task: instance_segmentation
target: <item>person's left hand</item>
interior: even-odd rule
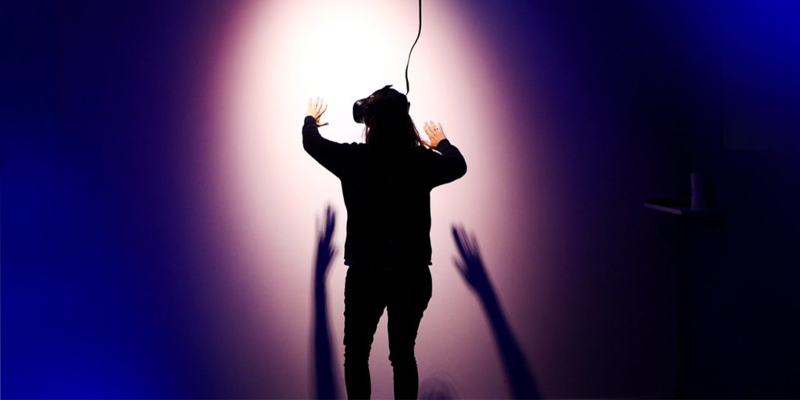
[[[307,111],[307,116],[312,116],[316,121],[317,128],[328,125],[328,123],[321,123],[320,118],[324,113],[327,109],[327,105],[323,102],[321,98],[317,97],[316,99],[309,99]]]

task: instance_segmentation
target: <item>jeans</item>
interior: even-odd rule
[[[394,384],[394,394],[396,399],[417,398],[419,382],[414,349],[419,324],[432,294],[431,275],[428,265],[387,265],[371,264],[353,264],[348,268],[345,285],[344,337],[345,355],[345,380],[348,397],[352,399],[370,398],[371,386],[368,360],[376,328],[385,308],[388,314],[389,359],[393,368]]]

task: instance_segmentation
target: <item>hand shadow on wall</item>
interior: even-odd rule
[[[335,212],[329,204],[326,208],[324,226],[317,226],[318,236],[314,275],[314,318],[313,329],[314,383],[315,399],[337,399],[337,388],[335,379],[327,311],[326,277],[333,258],[338,251],[332,244],[332,237],[335,226]]]
[[[452,231],[461,259],[454,257],[455,265],[467,283],[477,295],[489,320],[508,380],[513,397],[517,399],[539,399],[540,395],[534,377],[510,327],[488,276],[481,257],[477,241],[473,235],[467,233],[463,226],[453,225]]]
[[[475,237],[468,234],[462,226],[453,226],[452,231],[461,259],[454,258],[455,265],[467,283],[477,295],[489,320],[508,380],[513,397],[517,399],[539,399],[540,397],[534,377],[510,327],[485,269]],[[337,389],[333,362],[327,311],[326,279],[329,268],[337,250],[332,244],[332,237],[335,226],[335,213],[330,205],[326,207],[324,226],[318,228],[317,252],[315,261],[314,282],[314,322],[313,326],[314,382],[315,399],[337,399]],[[436,380],[436,388],[423,385],[421,398],[435,398],[440,399],[458,397],[454,388],[445,382]]]

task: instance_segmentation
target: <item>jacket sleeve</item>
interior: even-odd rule
[[[430,186],[434,187],[454,181],[464,176],[467,170],[467,166],[464,158],[458,149],[450,143],[448,139],[444,139],[439,142],[436,149],[442,154],[437,154],[431,151],[431,157],[429,157],[427,174],[430,178]]]
[[[352,154],[355,148],[355,144],[347,144],[337,143],[324,138],[320,135],[315,119],[311,116],[306,116],[304,122],[302,131],[303,139],[303,147],[307,153],[324,167],[341,179],[343,174],[345,174],[348,162],[352,160]]]

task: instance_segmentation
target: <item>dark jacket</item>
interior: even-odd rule
[[[467,169],[465,161],[459,150],[446,139],[439,142],[437,149],[439,153],[421,146],[400,150],[390,151],[362,143],[341,144],[325,139],[320,135],[314,117],[308,116],[304,119],[303,134],[303,147],[317,161],[340,179],[348,215],[344,258],[347,264],[366,262],[430,263],[431,257],[430,230],[431,225],[430,192],[436,186],[451,182],[463,176]]]

